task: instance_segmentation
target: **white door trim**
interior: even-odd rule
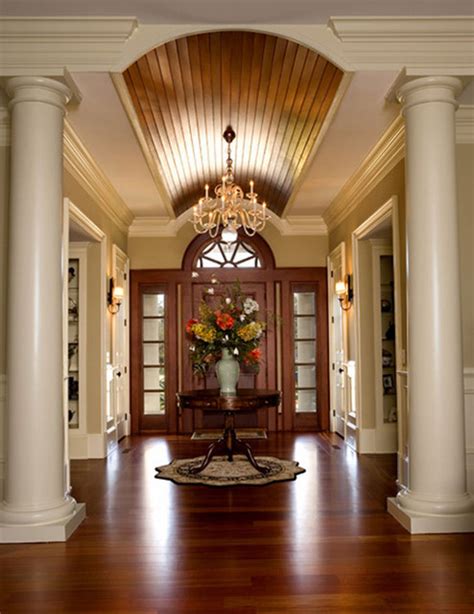
[[[397,195],[392,195],[382,206],[352,232],[352,250],[354,285],[354,298],[353,302],[355,323],[355,345],[356,367],[357,403],[358,408],[363,408],[361,368],[362,360],[361,343],[361,315],[359,297],[361,281],[359,242],[365,238],[383,222],[391,218],[392,230],[392,242],[394,266],[394,282],[396,355],[397,368],[402,368],[405,364],[405,354],[401,346],[401,296],[400,245],[398,199]],[[400,404],[402,383],[397,375],[397,403],[398,425],[398,450],[400,455],[403,445],[401,434],[402,430]],[[357,424],[359,443],[361,440],[361,419],[359,410],[357,417]]]

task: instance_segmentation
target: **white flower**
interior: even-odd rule
[[[191,352],[195,351],[195,347],[196,346],[192,345],[190,347],[189,345],[189,349]]]
[[[213,276],[211,279],[211,283],[213,284],[217,284],[219,283],[217,278]]]
[[[229,341],[229,336],[226,334],[224,337],[225,341]]]
[[[192,274],[192,278],[197,278],[199,277],[199,273],[195,271],[193,271]]]
[[[239,353],[239,352],[238,348],[235,348],[233,352],[234,355],[238,355]]]
[[[207,289],[206,290],[207,294],[214,295],[215,290],[213,289],[215,288],[209,288]]]
[[[245,314],[249,315],[253,313],[254,311],[258,311],[259,309],[259,304],[253,299],[249,297],[244,301],[243,307]]]
[[[246,318],[245,314],[241,314],[240,316],[240,320],[241,322],[245,321]]]
[[[231,302],[231,298],[226,298],[225,301],[225,303],[229,305]]]

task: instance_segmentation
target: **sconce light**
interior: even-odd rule
[[[335,292],[339,301],[341,307],[344,311],[348,311],[352,305],[353,293],[351,281],[351,275],[346,275],[344,281],[337,281],[335,287]]]
[[[109,286],[107,296],[108,309],[110,313],[115,314],[119,311],[124,295],[124,291],[123,287],[117,286],[115,285],[115,281],[112,276],[109,280]]]

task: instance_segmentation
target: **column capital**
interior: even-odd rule
[[[24,102],[38,102],[53,105],[64,111],[66,106],[72,95],[70,89],[62,83],[54,79],[38,76],[14,77],[8,80],[6,86],[7,93],[11,98],[9,105],[10,108],[19,103]]]
[[[403,105],[403,111],[411,107],[421,104],[436,102],[440,102],[452,104],[456,109],[458,105],[456,98],[459,95],[463,88],[461,80],[455,77],[447,76],[430,76],[413,79],[407,82],[398,89],[396,95],[397,100]]]

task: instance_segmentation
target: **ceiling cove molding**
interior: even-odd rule
[[[402,66],[406,67],[408,75],[474,75],[474,57],[472,51],[474,43],[474,17],[469,15],[448,17],[332,17],[327,24],[341,42],[344,55],[356,69],[361,70],[396,68]]]
[[[396,165],[405,156],[405,132],[403,119],[400,114],[386,131],[376,145],[369,153],[356,172],[350,177],[324,214],[323,216],[330,232],[347,217],[372,190]]]
[[[113,71],[121,73],[141,57],[152,49],[176,39],[202,33],[221,32],[227,30],[268,34],[285,38],[306,46],[327,59],[344,71],[355,70],[343,53],[341,42],[325,24],[257,24],[230,24],[226,23],[218,24],[150,24],[140,24],[135,34],[127,41],[122,54]]]
[[[172,219],[163,217],[155,217],[147,216],[135,217],[129,228],[128,233],[129,238],[142,238],[175,237],[184,225],[191,220],[191,215],[192,209],[190,208],[182,214],[176,219]],[[321,216],[291,216],[283,220],[274,214],[270,214],[269,222],[279,231],[282,236],[327,236],[327,228],[326,224]]]
[[[123,75],[119,73],[110,73],[110,76],[132,127],[134,131],[140,147],[154,181],[162,202],[164,204],[166,211],[171,218],[175,218],[175,216],[170,198],[167,190],[163,182],[163,179],[152,156],[149,148],[139,120],[125,82]]]
[[[134,217],[107,177],[99,167],[66,119],[64,129],[64,167],[94,199],[99,206],[122,231],[126,233]]]
[[[63,73],[64,65],[72,71],[109,71],[118,60],[125,44],[137,28],[137,20],[133,17],[1,17],[0,22],[0,75],[5,76],[30,74],[39,74],[50,76]]]
[[[456,112],[456,144],[474,144],[474,105],[461,105]]]

